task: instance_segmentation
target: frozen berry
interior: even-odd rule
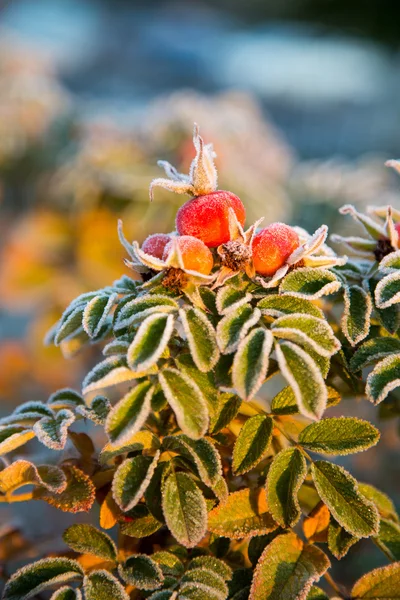
[[[169,235],[165,234],[157,233],[149,236],[145,239],[142,245],[142,251],[146,253],[159,259],[162,259],[164,250],[166,245],[170,242],[171,238]]]
[[[213,257],[211,252],[202,241],[192,236],[184,235],[175,238],[181,253],[184,267],[185,269],[195,271],[205,275],[209,275],[213,267]],[[166,260],[172,248],[172,239],[165,247],[163,255],[163,259]]]
[[[298,235],[294,229],[287,225],[282,223],[274,223],[259,231],[254,237],[252,246],[253,260],[254,267],[257,273],[264,276],[272,276],[279,268],[283,266],[289,256],[298,248],[300,243]]]
[[[209,247],[216,247],[230,240],[229,223],[229,208],[233,209],[241,225],[244,225],[246,215],[244,206],[239,198],[231,192],[223,191],[217,191],[193,198],[180,207],[177,214],[176,221],[177,232],[182,236],[187,235],[193,236],[203,241]]]

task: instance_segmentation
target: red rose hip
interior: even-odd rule
[[[209,247],[216,247],[230,240],[229,223],[229,208],[233,209],[239,222],[243,227],[246,215],[245,209],[240,199],[234,194],[230,192],[221,190],[213,192],[193,198],[179,208],[176,218],[176,226],[178,233],[182,236],[191,235],[201,240]]]
[[[209,275],[213,267],[213,256],[211,252],[202,241],[192,236],[185,235],[174,238],[176,241],[181,252],[184,268],[188,270],[196,271],[204,275]],[[172,240],[164,248],[163,259],[166,260],[172,248]]]
[[[254,236],[252,247],[253,261],[254,267],[257,273],[264,276],[273,276],[277,270],[282,267],[292,252],[298,248],[300,244],[299,236],[294,229],[287,225],[282,223],[273,223],[260,231]]]
[[[164,250],[166,245],[170,242],[171,238],[169,235],[157,233],[158,234],[153,234],[147,237],[144,241],[141,248],[143,252],[159,259],[162,259]]]

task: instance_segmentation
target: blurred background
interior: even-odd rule
[[[193,156],[191,137],[193,121],[197,121],[207,142],[214,141],[221,186],[237,193],[247,205],[249,220],[265,216],[267,221],[283,220],[312,230],[324,222],[341,233],[349,226],[336,209],[347,201],[362,207],[390,203],[400,208],[400,181],[382,165],[386,159],[400,155],[400,6],[388,0],[324,0],[246,0],[125,0],[0,0],[0,411],[2,415],[22,401],[45,398],[59,386],[79,386],[85,371],[99,357],[90,350],[65,360],[58,349],[43,347],[43,336],[71,299],[81,292],[105,286],[123,273],[123,252],[117,240],[116,221],[122,217],[128,238],[142,240],[151,232],[173,230],[174,215],[183,198],[157,189],[153,205],[148,200],[148,182],[160,173],[155,160],[164,158],[186,171]],[[352,458],[351,468],[360,478],[380,486],[400,502],[399,445],[395,420],[382,421],[383,440],[378,448]],[[60,519],[59,512],[37,503],[37,519],[26,528],[25,514],[2,508],[0,562],[14,553],[17,560],[27,548],[15,532],[24,522],[29,544],[43,535],[42,518]],[[335,567],[342,580],[351,581],[374,566],[386,562],[369,544],[355,546],[348,560]],[[376,421],[377,410],[364,401],[357,408],[359,414]],[[340,412],[354,412],[354,405],[340,406]]]

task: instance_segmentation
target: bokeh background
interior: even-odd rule
[[[206,140],[215,142],[221,187],[233,190],[247,204],[249,219],[284,220],[311,230],[324,222],[341,233],[349,226],[337,213],[337,207],[348,201],[359,206],[391,203],[400,208],[400,181],[383,167],[384,160],[400,155],[400,6],[388,0],[324,0],[175,0],[0,0],[0,411],[2,415],[24,400],[44,399],[59,386],[79,386],[84,372],[99,356],[91,350],[64,359],[59,350],[43,346],[43,336],[73,296],[108,284],[124,271],[116,230],[117,217],[123,219],[128,237],[142,241],[150,232],[173,230],[175,213],[183,198],[158,189],[153,204],[148,201],[148,184],[159,172],[155,160],[165,157],[185,171],[193,156],[191,137],[193,121],[197,121]],[[55,550],[60,547],[56,526],[69,522],[51,509],[37,505],[33,512],[0,509],[0,561],[22,561],[48,548],[49,537]],[[400,504],[399,449],[396,420],[387,419],[389,411],[380,411],[383,440],[378,448],[352,458],[351,468],[359,477],[387,490]],[[367,542],[350,550],[350,559],[334,567],[341,580],[350,581],[385,560]],[[377,410],[364,401],[357,408],[358,413],[377,422]],[[353,414],[354,403],[341,404],[340,412]]]

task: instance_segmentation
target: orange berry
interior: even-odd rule
[[[175,237],[183,259],[184,268],[188,270],[193,270],[205,275],[209,275],[213,267],[213,257],[211,252],[202,241],[192,236],[183,236]],[[163,255],[163,259],[166,260],[172,248],[172,239],[165,247]]]
[[[299,237],[295,230],[286,224],[280,223],[273,223],[256,234],[253,240],[252,249],[254,266],[257,273],[264,276],[272,276],[279,268],[283,266],[287,259],[300,245]]]
[[[233,209],[239,222],[243,227],[245,220],[246,212],[241,200],[233,193],[225,191],[216,191],[205,195],[192,198],[179,208],[176,218],[176,227],[178,232],[181,236],[188,235],[193,236],[201,240],[209,247],[216,247],[230,240],[228,212],[229,208]]]
[[[159,259],[162,259],[164,250],[166,245],[170,242],[171,238],[169,235],[165,234],[156,233],[149,236],[145,239],[142,245],[142,251],[150,255]]]

